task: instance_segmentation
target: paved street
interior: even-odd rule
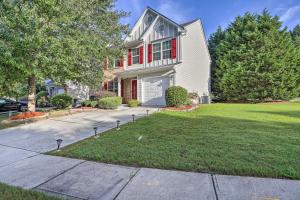
[[[146,108],[137,108],[133,109],[123,108],[117,111],[96,111],[46,120],[35,123],[7,129],[0,131],[0,182],[19,187],[36,190],[70,199],[93,199],[108,200],[112,199],[123,200],[197,200],[294,200],[298,200],[300,196],[300,181],[276,179],[233,176],[215,175],[204,173],[199,173],[143,168],[128,167],[53,156],[41,154],[56,148],[56,139],[60,138],[64,140],[62,146],[70,144],[93,135],[93,127],[97,126],[101,132],[115,127],[115,121],[120,119],[122,124],[132,120],[132,114],[142,118],[146,113]],[[157,111],[153,108],[151,112]]]

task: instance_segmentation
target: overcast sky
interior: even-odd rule
[[[176,22],[183,23],[198,18],[202,20],[207,37],[216,30],[218,25],[225,27],[238,15],[242,15],[247,11],[261,13],[265,7],[271,14],[279,16],[284,25],[291,29],[297,24],[300,24],[300,0],[218,0],[220,1],[212,0],[117,0],[116,3],[117,8],[131,13],[130,17],[122,20],[123,23],[128,23],[133,25],[146,7],[149,6],[165,15]]]

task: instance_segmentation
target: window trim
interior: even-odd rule
[[[113,79],[107,82],[108,86],[107,84],[107,91],[117,93],[118,95],[118,79],[116,78]]]
[[[138,48],[132,48],[131,53],[132,51],[131,55],[132,59],[132,65],[134,65],[139,64],[140,60],[140,56],[139,51],[140,47],[136,47]],[[137,54],[135,55],[134,56],[134,51],[137,51]],[[134,62],[134,58],[135,60],[137,57],[137,62]]]
[[[154,42],[156,43],[152,43],[152,59],[153,61],[157,61],[162,59],[161,55],[162,47],[162,43],[160,42]],[[156,45],[159,44],[160,46],[159,51],[155,51],[154,49],[154,45]],[[159,53],[160,55],[159,59],[155,59],[155,55],[154,57],[155,53]]]
[[[119,68],[121,65],[121,59],[114,59],[114,63],[113,68]],[[119,65],[116,64],[117,61],[119,61]]]
[[[162,42],[162,57],[164,59],[172,59],[172,38],[171,40],[167,40]],[[169,49],[163,49],[164,48],[163,43],[165,42],[169,42],[170,44]],[[165,52],[168,51],[170,52],[170,57],[166,58],[164,58],[164,52]]]
[[[172,59],[172,54],[171,56],[172,52],[172,38],[168,38],[161,40],[152,42],[152,55],[153,61],[157,61],[169,59]],[[170,44],[170,45],[169,49],[163,49],[163,43],[165,42],[169,42]],[[170,57],[168,58],[164,58],[163,56],[163,52],[165,52],[166,51],[170,51]],[[160,52],[160,58],[159,60],[155,60],[154,58],[154,54],[158,52]],[[160,44],[160,51],[154,51],[154,45],[156,44]]]

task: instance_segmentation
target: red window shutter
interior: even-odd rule
[[[131,66],[132,64],[132,49],[128,49],[128,66]]]
[[[106,91],[107,91],[108,87],[108,81],[105,81],[104,83],[103,90]]]
[[[171,52],[171,58],[174,59],[176,58],[177,47],[175,46],[177,46],[176,42],[176,38],[173,38],[171,41],[171,47],[172,45]]]
[[[148,44],[148,63],[151,63],[152,61],[152,44]]]
[[[144,50],[143,46],[142,45],[139,49],[139,63],[142,64],[143,64]]]
[[[124,58],[122,56],[120,59],[120,66],[118,67],[123,68],[124,66]]]

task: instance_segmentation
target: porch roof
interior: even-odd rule
[[[141,68],[126,70],[121,72],[117,72],[116,75],[122,78],[128,78],[137,76],[137,75],[150,73],[159,72],[166,72],[171,70],[174,69],[174,65],[168,65],[170,66],[154,67]]]

